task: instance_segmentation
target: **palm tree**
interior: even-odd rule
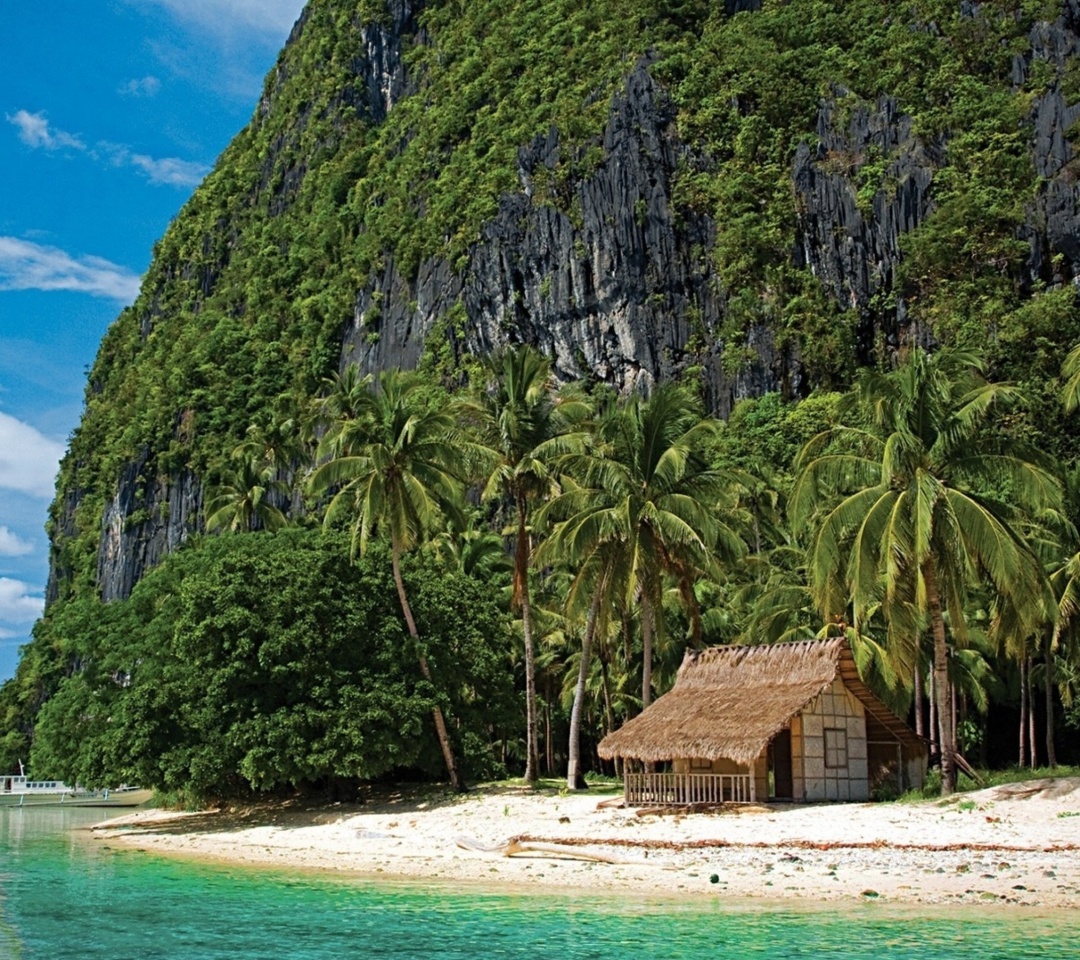
[[[463,488],[457,469],[459,450],[454,444],[455,422],[445,407],[436,411],[425,407],[421,393],[426,387],[415,375],[391,370],[380,373],[375,390],[351,391],[354,408],[341,415],[324,436],[323,450],[332,457],[316,469],[308,482],[313,495],[331,494],[323,525],[328,527],[345,517],[352,527],[353,552],[364,552],[376,530],[390,541],[394,581],[404,618],[415,647],[422,676],[431,684],[432,676],[408,599],[400,565],[402,553],[416,546],[429,531],[439,529],[447,516],[457,517]],[[464,790],[442,711],[437,702],[433,707],[433,719],[451,786],[456,791]]]
[[[596,424],[597,449],[570,459],[567,467],[578,479],[564,481],[564,490],[541,509],[541,520],[556,522],[550,538],[538,550],[537,561],[559,556],[578,567],[572,597],[590,597],[574,712],[581,718],[593,636],[611,607],[640,605],[643,645],[642,662],[642,708],[651,702],[653,641],[657,630],[663,630],[661,597],[666,573],[683,579],[712,567],[717,552],[739,556],[745,549],[738,537],[717,518],[715,508],[728,478],[709,464],[708,455],[717,427],[716,422],[702,417],[692,396],[676,385],[660,385],[647,401],[637,396],[607,407]],[[572,714],[570,752],[571,762],[578,756],[577,731]],[[577,770],[569,770],[568,787],[577,787]]]
[[[1067,414],[1075,411],[1080,405],[1080,344],[1076,344],[1070,351],[1062,365],[1062,375],[1065,381],[1062,391],[1062,400]]]
[[[1019,517],[1059,505],[1060,486],[1035,453],[986,428],[997,409],[1018,398],[1013,387],[986,382],[982,361],[971,354],[944,350],[933,356],[919,349],[901,368],[886,374],[863,372],[847,408],[860,416],[861,426],[832,428],[809,441],[796,460],[799,473],[790,503],[795,530],[813,529],[807,563],[812,593],[825,620],[845,617],[850,603],[856,629],[877,609],[887,621],[889,654],[905,665],[902,675],[911,676],[921,630],[928,625],[934,640],[933,672],[940,734],[943,794],[955,790],[955,738],[950,707],[946,619],[959,644],[966,636],[964,602],[970,585],[986,580],[1017,617],[1035,619],[1040,614],[1028,600],[1041,597],[1042,570],[1016,530]],[[1008,490],[1011,504],[995,494]]]
[[[574,425],[587,411],[587,406],[579,397],[566,393],[558,394],[552,389],[550,362],[531,346],[522,345],[502,351],[489,359],[486,388],[463,406],[466,417],[473,422],[479,446],[486,450],[489,468],[482,495],[483,499],[504,498],[512,503],[516,518],[512,606],[521,613],[524,641],[526,700],[526,782],[534,784],[539,775],[535,670],[534,629],[529,582],[532,549],[531,508],[555,488],[555,464],[568,453],[580,449],[583,435],[574,431]]]
[[[205,508],[205,523],[207,531],[249,532],[261,528],[272,532],[287,525],[288,521],[283,512],[273,502],[276,498],[280,503],[288,496],[289,488],[287,484],[275,478],[275,469],[256,459],[240,456],[232,460],[232,466],[224,469],[217,483],[210,488]]]
[[[567,611],[584,615],[585,622],[576,683],[572,700],[568,746],[567,788],[571,790],[585,789],[584,770],[581,761],[581,731],[584,714],[588,680],[591,672],[593,647],[597,635],[603,636],[609,625],[611,612],[618,607],[617,595],[621,585],[631,578],[626,565],[629,555],[623,543],[614,539],[598,541],[589,545],[587,554],[578,557],[578,570],[571,583],[565,603]],[[544,557],[549,543],[555,551],[559,549],[559,537],[554,537],[543,545],[537,557]]]

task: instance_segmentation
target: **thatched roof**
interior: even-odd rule
[[[839,675],[849,690],[863,703],[868,713],[895,738],[910,744],[922,743],[905,723],[895,716],[862,684],[845,638],[754,646],[724,646],[686,653],[673,689],[599,743],[599,753],[603,758],[626,757],[652,762],[678,758],[729,759],[738,763],[749,763],[759,756],[764,746]]]

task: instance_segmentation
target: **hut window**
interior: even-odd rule
[[[847,736],[846,729],[836,728],[824,728],[825,764],[826,768],[842,769],[848,767],[847,748]]]
[[[712,761],[705,758],[692,758],[691,761],[690,766],[692,770],[703,771],[712,771]]]

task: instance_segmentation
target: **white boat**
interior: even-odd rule
[[[153,791],[125,786],[111,790],[91,791],[76,787],[71,787],[58,780],[33,780],[21,774],[0,774],[0,807],[15,806],[57,806],[126,807],[137,806],[151,799]]]

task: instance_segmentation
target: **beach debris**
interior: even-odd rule
[[[615,864],[625,863],[626,861],[604,854],[587,851],[571,845],[529,841],[518,838],[512,838],[502,844],[494,845],[484,845],[470,838],[460,836],[455,840],[458,847],[476,852],[496,854],[506,857],[526,855],[545,855],[561,858]]]
[[[719,883],[719,875],[714,873],[710,875],[709,880],[710,883],[715,884]]]

